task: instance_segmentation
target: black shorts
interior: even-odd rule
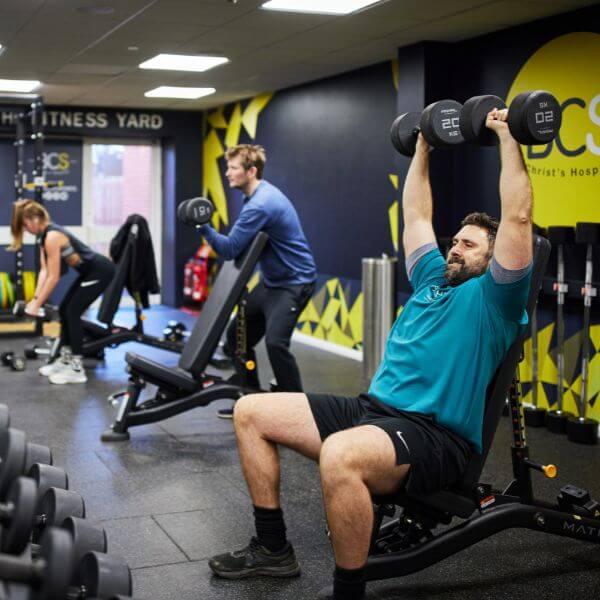
[[[459,481],[464,472],[472,453],[470,445],[459,436],[448,429],[435,423],[433,419],[424,415],[397,410],[365,394],[355,397],[346,397],[324,394],[307,394],[310,407],[322,440],[334,433],[360,425],[374,425],[380,427],[390,436],[396,451],[396,464],[411,464],[406,489],[414,494],[423,494],[440,490]]]

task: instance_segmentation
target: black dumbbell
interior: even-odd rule
[[[0,579],[7,584],[9,598],[22,598],[28,600],[53,600],[67,598],[73,571],[73,543],[68,532],[55,528],[51,528],[46,531],[41,543],[38,556],[30,559],[8,555],[0,555]]]
[[[169,321],[166,328],[163,331],[163,335],[165,340],[176,342],[182,341],[187,335],[187,328],[183,323],[175,321]]]
[[[198,197],[186,200],[179,205],[177,209],[177,214],[178,220],[187,225],[192,225],[199,226],[208,223],[211,219],[214,213],[214,205],[209,199],[201,197]]]
[[[520,144],[527,145],[547,144],[558,135],[562,119],[562,115],[559,103],[553,95],[543,90],[521,93],[513,99],[508,110],[508,126],[512,135]],[[494,109],[503,109],[507,107],[502,99],[493,95],[482,95],[471,98],[464,103],[460,115],[460,130],[463,137],[466,141],[485,146],[497,145],[499,141],[495,132],[486,126],[487,115]]]
[[[38,311],[37,315],[30,315],[25,312],[27,302],[20,300],[15,302],[13,309],[13,313],[15,316],[22,317],[28,316],[46,321],[52,321],[57,317],[58,313],[57,309],[55,306],[47,304],[43,305]]]
[[[17,355],[14,351],[7,351],[0,354],[0,359],[3,365],[8,366],[15,371],[24,371],[26,367],[27,363],[25,357]]]
[[[53,526],[61,526],[68,517],[77,517],[83,519],[85,515],[85,505],[82,497],[77,493],[55,488],[48,488],[39,502],[39,493],[34,480],[23,477],[19,477],[11,484],[4,503],[0,503],[0,519],[3,529],[0,547],[2,552],[18,555],[24,551],[31,538],[35,542],[39,541],[46,529]],[[95,544],[91,549],[97,549]]]
[[[395,119],[391,127],[390,134],[393,146],[401,154],[407,156],[414,156],[418,134],[420,131],[429,145],[436,148],[448,148],[464,142],[459,125],[459,117],[462,105],[454,100],[441,100],[427,106],[422,113],[410,112],[402,114]]]
[[[16,429],[8,428],[4,430],[0,429],[0,499],[4,497],[10,485],[15,478],[28,472],[35,463],[47,464],[51,465],[53,461],[51,452],[48,447],[26,442],[26,437],[24,432]]]

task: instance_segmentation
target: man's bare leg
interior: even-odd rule
[[[266,508],[278,508],[280,504],[279,496],[280,466],[277,444],[288,447],[314,460],[318,460],[322,442],[306,396],[302,393],[273,393],[248,395],[239,400],[236,404],[234,415],[234,422],[241,464],[251,497],[254,505]]]
[[[325,507],[335,556],[336,570],[334,585],[337,597],[360,598],[364,592],[364,567],[367,561],[373,526],[373,515],[372,494],[389,494],[397,490],[406,479],[410,465],[397,465],[395,448],[388,434],[380,428],[369,424],[332,434],[323,444],[320,456],[320,469]]]

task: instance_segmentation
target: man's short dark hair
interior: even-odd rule
[[[460,225],[463,227],[469,225],[474,225],[483,228],[487,230],[490,249],[491,254],[495,241],[499,224],[497,220],[485,213],[481,212],[474,212],[467,215],[462,221]]]

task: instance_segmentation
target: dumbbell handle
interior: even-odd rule
[[[4,554],[0,556],[0,580],[30,584],[40,581],[44,578],[46,567],[46,560],[39,558],[33,559],[30,563],[18,557]]]

